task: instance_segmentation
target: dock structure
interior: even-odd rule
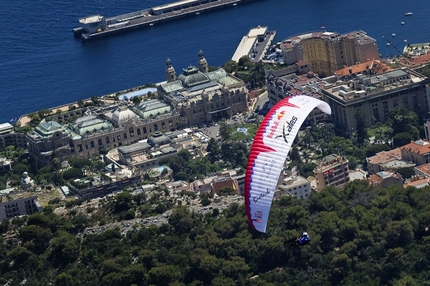
[[[76,37],[80,37],[84,41],[134,29],[153,26],[157,24],[177,19],[183,17],[195,15],[217,9],[227,7],[231,7],[236,6],[241,3],[250,2],[256,0],[183,0],[142,10],[109,18],[99,15],[95,15],[84,17],[79,19],[80,27],[74,28],[73,32]]]
[[[258,27],[251,29],[247,35],[242,38],[231,60],[237,62],[244,56],[248,56],[252,62],[257,62],[262,60],[276,34],[276,31],[269,31],[267,27],[256,26]]]

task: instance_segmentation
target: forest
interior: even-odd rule
[[[41,213],[2,222],[0,226],[0,283],[35,285],[147,285],[366,285],[429,285],[430,239],[429,233],[430,215],[430,188],[403,188],[395,186],[385,189],[369,186],[366,181],[356,180],[347,184],[341,189],[328,187],[304,200],[287,196],[273,202],[267,233],[260,233],[250,228],[246,218],[244,204],[233,203],[221,213],[217,208],[204,215],[192,212],[184,205],[177,205],[165,225],[135,228],[123,236],[118,228],[80,238],[75,234],[87,226],[75,217],[83,215],[75,210],[73,215],[56,215],[50,206]],[[131,208],[145,204],[149,207],[158,203],[153,199],[148,205],[144,196],[137,197],[123,192],[109,204],[113,212],[127,212]],[[300,230],[305,230],[311,235],[311,243],[303,247],[285,247],[284,243],[300,234]],[[15,229],[17,235],[8,235]],[[152,214],[142,212],[142,217]]]

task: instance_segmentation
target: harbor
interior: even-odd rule
[[[250,2],[256,0],[185,0],[176,2],[130,13],[107,18],[102,15],[95,15],[84,17],[79,19],[80,27],[74,28],[73,31],[75,37],[80,37],[83,41],[106,36],[117,33],[120,33],[135,29],[147,27],[151,27],[158,24],[184,17],[197,15],[217,9],[229,7],[234,7],[241,3]]]

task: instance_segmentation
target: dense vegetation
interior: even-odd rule
[[[307,201],[284,196],[273,204],[267,234],[254,232],[248,225],[243,204],[233,204],[221,213],[216,209],[206,215],[190,212],[186,206],[176,206],[166,225],[138,229],[122,235],[118,229],[110,230],[98,235],[88,235],[82,239],[74,235],[77,229],[85,227],[69,216],[56,216],[49,207],[41,214],[36,214],[24,219],[2,222],[0,229],[4,234],[9,229],[16,229],[19,236],[0,238],[0,282],[15,285],[26,279],[28,285],[46,285],[50,282],[60,285],[300,285],[424,285],[429,282],[430,242],[429,230],[430,218],[430,187],[419,189],[394,187],[383,189],[371,187],[364,181],[352,181],[341,190],[331,187],[312,195]],[[284,242],[296,236],[301,229],[307,230],[313,239],[306,247],[284,247]],[[110,205],[117,211],[133,199],[129,194]]]

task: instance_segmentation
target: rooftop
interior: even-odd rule
[[[366,159],[371,163],[374,164],[381,164],[396,160],[401,160],[402,156],[401,157],[401,152],[400,148],[398,148],[388,151],[383,151],[379,152],[373,156]]]
[[[426,77],[420,74],[407,69],[398,69],[379,74],[369,68],[369,71],[358,74],[351,74],[351,76],[347,76],[339,79],[336,83],[326,85],[323,89],[326,93],[337,98],[339,100],[345,102],[352,102],[358,98],[369,97],[382,92],[392,90],[409,88],[410,85],[414,83],[418,83],[426,79]]]
[[[420,140],[416,140],[418,141],[412,142],[403,146],[399,147],[402,150],[409,151],[413,153],[421,155],[424,154],[430,153],[430,145],[428,141]]]

